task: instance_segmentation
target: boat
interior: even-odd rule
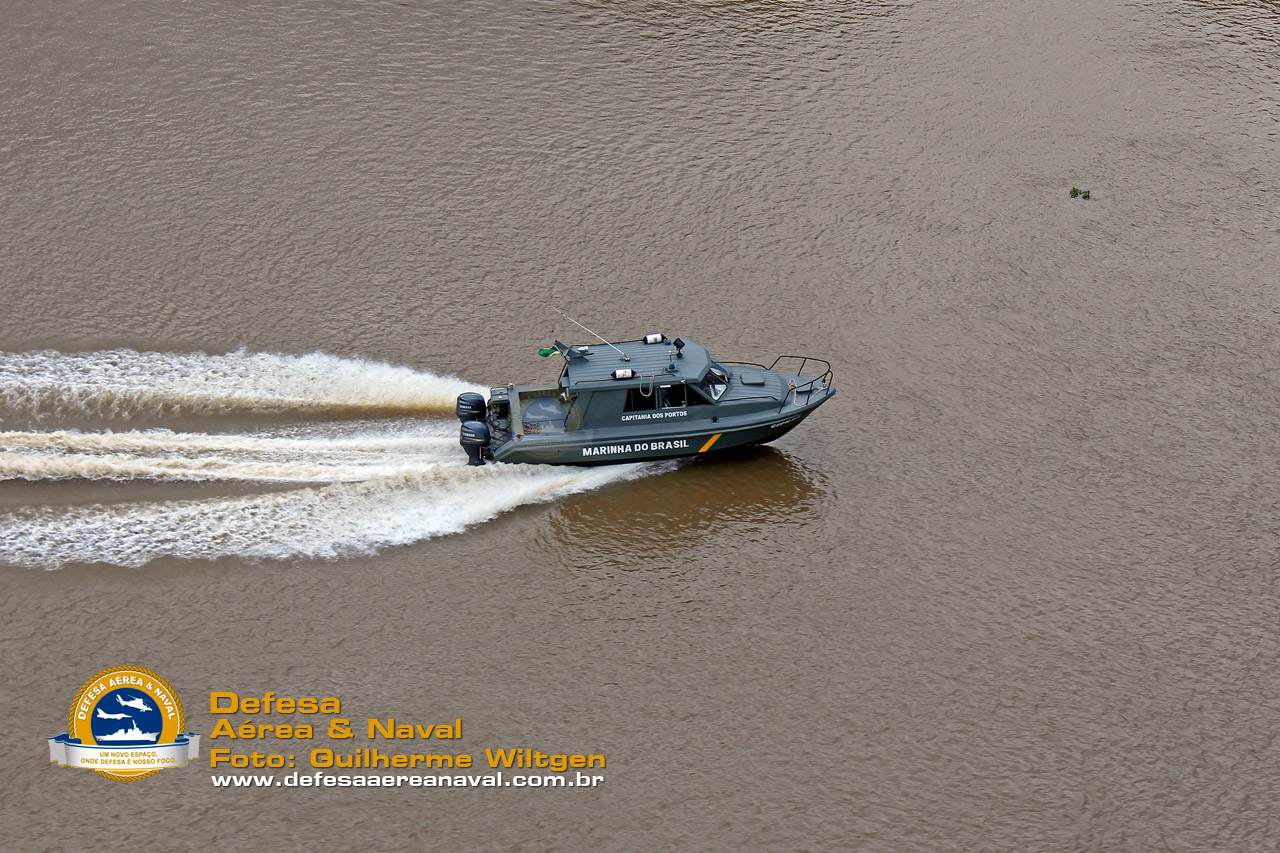
[[[770,365],[714,359],[702,345],[654,332],[634,341],[572,346],[560,342],[539,351],[543,356],[560,355],[564,363],[555,384],[491,387],[487,401],[481,393],[469,392],[457,397],[456,414],[461,421],[460,440],[472,466],[487,462],[586,465],[611,464],[699,456],[772,441],[790,431],[835,394],[831,365],[824,359],[789,355],[777,356]]]

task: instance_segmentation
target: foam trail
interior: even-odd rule
[[[241,435],[216,435],[158,430],[116,433],[48,432],[0,432],[0,479],[46,480],[67,479],[137,479],[198,481],[247,480],[267,482],[333,482],[362,480],[425,472],[436,465],[460,460],[452,423],[424,422],[409,425],[363,429],[334,434],[308,434],[301,430]]]
[[[344,483],[248,497],[130,504],[64,509],[44,508],[0,515],[0,562],[50,569],[69,563],[103,563],[137,567],[162,556],[206,560],[229,556],[253,559],[334,558],[364,554],[462,530],[516,507],[598,487],[614,481],[666,469],[662,464],[632,464],[589,469],[497,464],[479,467],[451,463],[422,472],[355,483]]]
[[[387,364],[318,353],[299,355],[237,351],[223,355],[162,353],[120,349],[76,354],[48,351],[0,354],[0,411],[37,416],[92,416],[108,418],[190,414],[201,415],[238,412],[347,414],[450,413],[458,393],[483,389],[459,379]]]

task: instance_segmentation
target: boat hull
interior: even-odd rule
[[[621,434],[614,430],[588,430],[551,436],[528,435],[505,443],[493,452],[493,459],[497,462],[586,466],[653,461],[703,455],[773,441],[790,431],[835,393],[833,389],[809,406],[789,407],[766,418],[754,418],[749,423],[703,422],[688,425],[690,429],[645,433]]]

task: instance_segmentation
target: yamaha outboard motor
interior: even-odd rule
[[[456,404],[456,415],[462,423],[460,433],[460,443],[468,455],[468,466],[485,465],[484,454],[491,441],[489,429],[484,421],[487,409],[485,399],[480,393],[467,392],[458,396]]]
[[[456,404],[456,414],[460,421],[484,421],[486,413],[486,403],[484,398],[481,394],[474,392],[467,392],[458,396]]]
[[[466,421],[461,425],[460,436],[460,443],[468,455],[468,466],[485,465],[484,452],[489,445],[491,440],[488,425],[481,421]]]

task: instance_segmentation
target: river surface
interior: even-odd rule
[[[4,850],[142,849],[194,844],[227,850],[1273,850],[1280,833],[1280,372],[1280,6],[1264,0],[804,2],[174,2],[7,3],[0,53],[0,604]],[[720,358],[759,361],[794,352],[830,359],[839,395],[772,447],[693,463],[577,469],[461,466],[450,409],[459,390],[555,376],[535,351],[555,339],[592,343],[550,305],[612,339],[659,331],[701,342]],[[210,747],[295,753],[369,746],[366,740],[211,740],[210,690],[337,698],[348,718],[465,723],[458,742],[377,742],[382,751],[605,753],[607,781],[593,789],[215,789],[205,760]],[[79,687],[98,671],[128,663],[160,672],[185,701],[188,730],[207,735],[197,765],[126,785],[44,762]]]

